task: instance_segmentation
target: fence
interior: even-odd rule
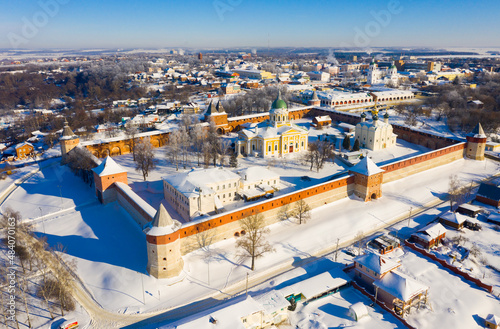
[[[411,243],[405,240],[405,245],[424,256],[431,259],[447,269],[469,281],[475,284],[481,288],[491,293],[493,292],[493,286],[485,284],[480,280],[471,276],[467,273],[462,271],[456,267],[439,258],[423,249],[422,249]]]

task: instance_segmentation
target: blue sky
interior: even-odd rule
[[[500,2],[496,0],[471,1],[467,0],[360,0],[354,1],[298,0],[142,0],[10,0],[0,2],[0,48],[136,48],[141,47],[156,48],[185,47],[196,48],[219,47],[252,47],[267,46],[269,41],[270,47],[295,46],[341,47],[346,46],[376,47],[383,46],[474,47],[500,47],[500,20],[496,17],[500,11]]]

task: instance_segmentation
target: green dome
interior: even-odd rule
[[[272,104],[271,109],[287,109],[287,105],[285,101],[282,99],[281,98],[281,91],[279,91],[276,99]]]
[[[387,111],[384,115],[384,118],[388,119],[389,117],[389,115]]]

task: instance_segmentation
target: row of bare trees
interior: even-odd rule
[[[33,311],[39,308],[37,300],[43,302],[52,319],[74,309],[75,304],[71,294],[73,287],[73,279],[54,251],[65,252],[61,246],[51,250],[44,238],[39,238],[34,235],[30,226],[22,222],[19,212],[6,208],[0,218],[0,229],[9,228],[14,232],[15,244],[12,248],[14,252],[9,260],[2,259],[0,269],[0,292],[1,326],[7,328],[11,327],[20,328],[21,323],[33,328]],[[1,240],[1,248],[9,248],[9,241],[5,238]],[[25,317],[21,317],[21,313],[25,313]],[[75,267],[74,263],[68,265]]]

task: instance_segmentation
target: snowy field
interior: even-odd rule
[[[430,287],[429,292],[429,296],[430,306],[419,310],[412,310],[412,312],[408,317],[408,322],[417,328],[447,328],[466,329],[483,327],[483,320],[489,313],[500,314],[500,299],[493,296],[478,288],[474,285],[453,274],[436,263],[417,254],[405,248],[405,255],[401,258],[402,264],[402,271]]]

